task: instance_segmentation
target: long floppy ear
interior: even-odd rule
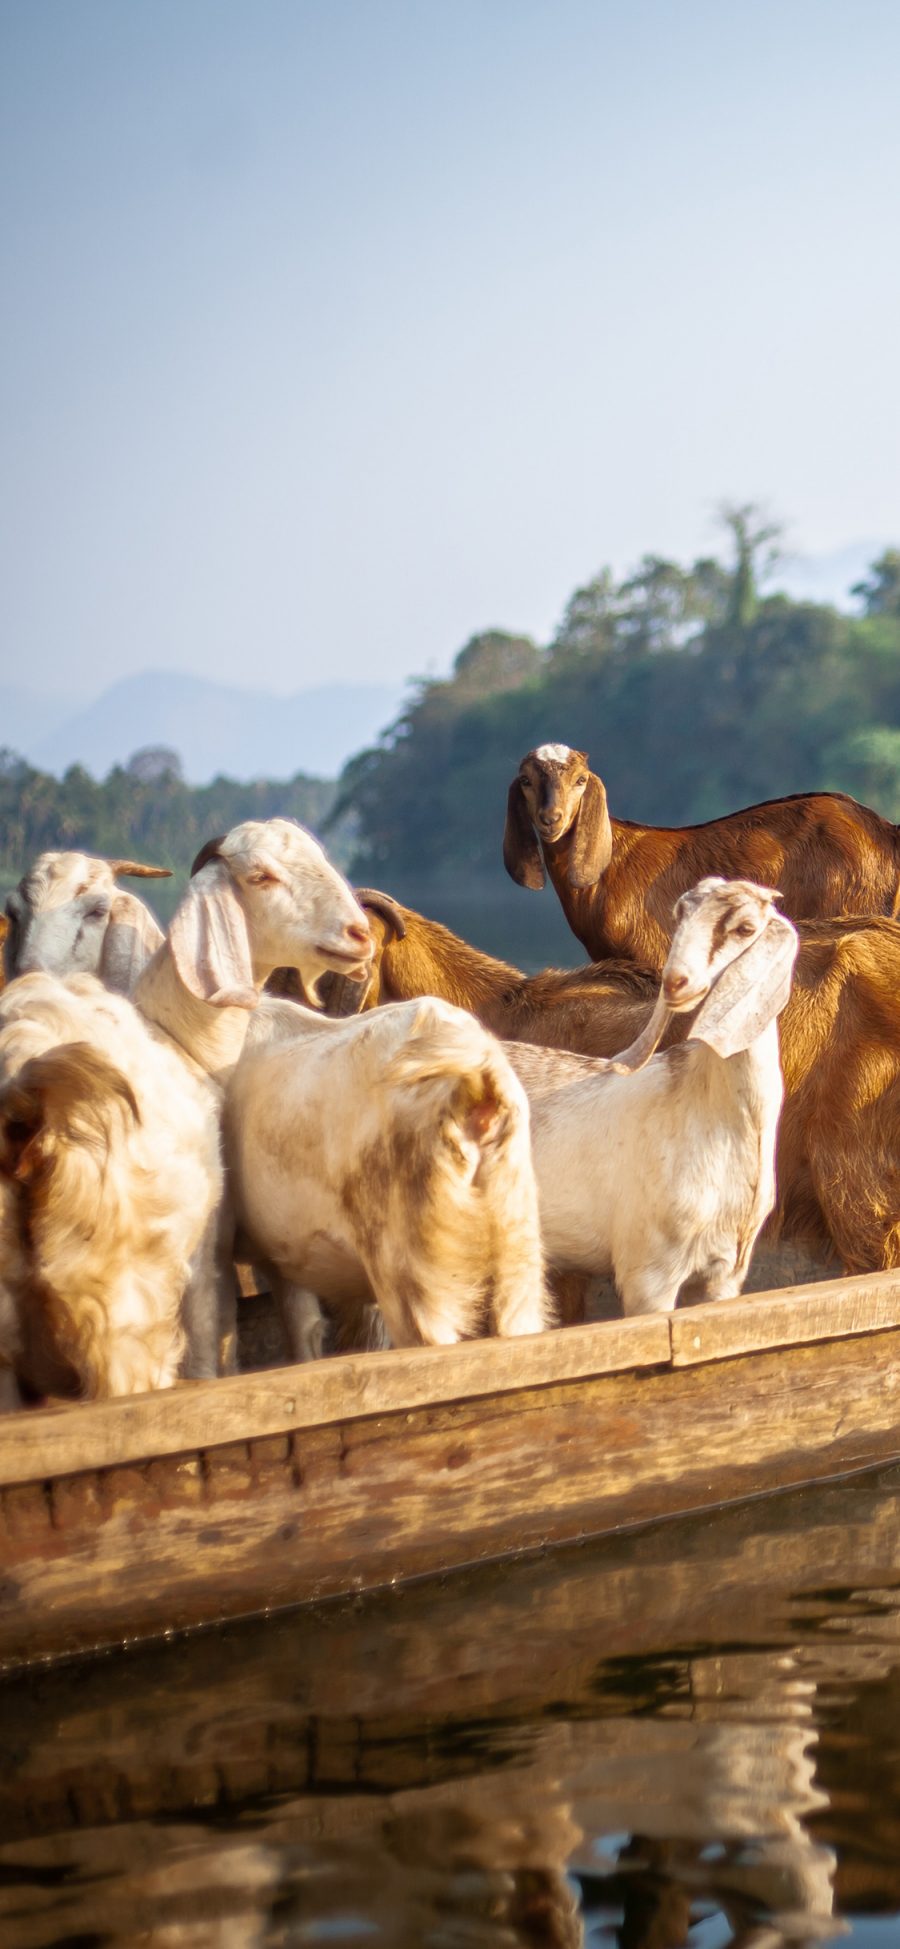
[[[171,869],[145,865],[126,860],[116,859],[111,859],[107,862],[114,876],[143,877],[172,877]]]
[[[362,907],[380,917],[385,923],[387,929],[386,944],[391,940],[403,940],[406,936],[406,926],[401,908],[392,898],[378,889],[355,889],[355,897]]]
[[[798,933],[787,919],[773,911],[765,929],[754,942],[725,968],[701,1006],[689,1031],[688,1040],[703,1040],[723,1058],[747,1049],[784,1007],[789,997],[793,966],[798,947]]]
[[[130,892],[120,891],[113,896],[108,919],[98,973],[105,986],[126,996],[131,996],[140,975],[164,939],[163,932],[145,904]]]
[[[503,845],[503,859],[507,872],[516,883],[531,890],[541,890],[546,883],[542,855],[531,817],[528,811],[520,781],[517,777],[509,787]]]
[[[601,781],[593,773],[589,773],[587,786],[581,800],[574,824],[568,871],[568,883],[575,888],[587,888],[596,884],[609,864],[612,854],[612,832],[608,811],[606,791]]]
[[[168,937],[178,976],[191,994],[213,1006],[255,1008],[259,998],[254,985],[248,933],[244,912],[236,896],[229,871],[224,861],[211,859],[189,884],[170,925]]]

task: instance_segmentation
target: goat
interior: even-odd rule
[[[900,1266],[900,924],[882,917],[851,916],[798,923],[800,945],[790,994],[779,1023],[785,1097],[776,1148],[777,1205],[763,1231],[767,1243],[784,1236],[824,1258],[837,1257],[848,1275]],[[608,961],[570,971],[549,970],[533,977],[480,952],[442,926],[376,892],[359,890],[376,944],[372,972],[362,1006],[429,993],[468,1007],[485,1026],[506,1039],[609,1058],[644,1029],[659,987],[658,977],[627,962]],[[683,1040],[689,1020],[676,1014],[661,1037],[663,1049]],[[329,1007],[342,1014],[348,1007],[351,986],[336,978]]]
[[[195,1320],[193,1282],[205,1293],[211,1233],[222,1190],[217,1093],[154,1037],[128,1001],[106,991],[92,975],[57,979],[38,972],[13,981],[0,999],[0,1204],[3,1216],[0,1264],[0,1368],[13,1372],[32,1394],[80,1393],[95,1399],[172,1385],[186,1353],[189,1370]]]
[[[254,1261],[272,1268],[293,1354],[302,1358],[317,1350],[316,1304],[308,1288],[330,1295],[338,1309],[376,1300],[396,1341],[454,1339],[490,1326],[507,1333],[541,1330],[546,1318],[534,1180],[528,1145],[528,1107],[497,1043],[460,1011],[425,1002],[342,1024],[258,994],[274,967],[294,966],[314,1003],[319,981],[329,968],[366,979],[373,950],[365,918],[348,886],[307,833],[283,820],[249,823],[203,848],[164,945],[140,978],[135,998],[141,1009],[227,1087],[227,1156],[242,1241]]]
[[[625,1314],[672,1310],[681,1292],[692,1298],[729,1298],[740,1292],[757,1235],[775,1202],[775,1139],[783,1092],[776,1019],[788,996],[797,932],[773,907],[777,892],[746,881],[707,877],[677,902],[675,931],[653,1014],[634,1044],[612,1062],[509,1044],[509,1061],[528,1091],[544,1245],[550,1266],[566,1271],[613,1276]],[[655,1054],[670,1015],[695,1012],[686,1043]]]
[[[226,1150],[240,1228],[275,1273],[276,1291],[311,1288],[339,1317],[375,1300],[393,1345],[444,1344],[490,1331],[505,1335],[540,1331],[549,1323],[545,1307],[536,1190],[530,1154],[528,1106],[499,1045],[468,1013],[425,998],[341,1023],[279,1002],[263,1003],[250,1029],[226,1098]],[[315,1337],[296,1350],[314,1350]]]
[[[141,971],[163,939],[162,931],[143,901],[115,884],[118,875],[152,878],[171,877],[169,869],[142,865],[128,860],[107,860],[76,852],[43,852],[8,897],[6,907],[8,930],[3,953],[7,980],[28,972],[44,971],[61,975],[79,972],[95,973],[112,991],[130,995]]]
[[[537,890],[544,885],[545,865],[572,931],[594,961],[621,955],[660,973],[671,941],[672,913],[677,897],[706,875],[747,876],[780,889],[785,914],[794,921],[846,913],[897,917],[900,900],[900,838],[897,827],[844,793],[800,794],[755,805],[708,823],[681,828],[655,828],[610,818],[603,782],[589,770],[586,755],[561,744],[545,744],[527,753],[509,790],[503,853],[507,871],[519,885]]]
[[[375,889],[357,889],[357,898],[367,914],[375,950],[367,983],[352,983],[339,976],[327,976],[319,989],[329,1015],[342,1015],[430,994],[468,1010],[500,1039],[608,1056],[634,1033],[634,1005],[654,1000],[659,985],[655,976],[625,960],[606,961],[569,970],[547,969],[533,976],[470,945],[439,922],[425,917]],[[267,986],[272,992],[301,1001],[300,987],[291,971],[279,970]]]

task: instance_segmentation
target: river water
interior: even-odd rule
[[[505,1949],[515,1944],[627,1949],[775,1949],[844,1939],[856,1949],[900,1948],[900,1470],[843,1482],[375,1595],[10,1678],[0,1686],[0,1941],[5,1949],[144,1943],[247,1949],[272,1945],[390,1945],[399,1949]]]

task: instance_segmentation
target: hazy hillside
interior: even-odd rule
[[[301,771],[318,777],[335,776],[351,754],[374,741],[397,714],[403,693],[398,685],[324,685],[285,697],[261,690],[239,688],[173,672],[150,672],[121,680],[88,705],[59,718],[59,711],[20,687],[0,693],[0,743],[20,752],[39,769],[59,774],[76,762],[100,779],[141,745],[164,744],[179,752],[187,780],[200,785],[221,774],[236,779],[292,777]]]

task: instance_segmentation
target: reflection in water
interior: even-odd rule
[[[512,1944],[621,1949],[784,1949],[847,1937],[866,1949],[865,1916],[879,1916],[900,1943],[900,1594],[900,1473],[865,1479],[438,1582],[14,1680],[0,1688],[0,1934],[8,1949],[142,1942],[244,1949],[282,1945],[382,1943],[394,1949],[506,1949]]]

